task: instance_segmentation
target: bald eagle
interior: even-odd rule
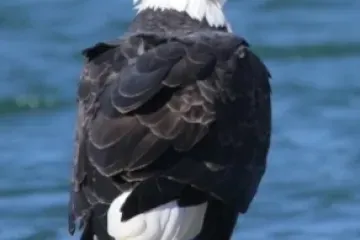
[[[232,33],[223,12],[224,0],[134,0],[137,13],[129,28],[121,38],[97,43],[83,51],[85,62],[77,93],[77,120],[75,150],[69,206],[69,232],[74,235],[77,223],[82,231],[81,240],[227,240],[231,238],[238,216],[246,212],[256,193],[265,171],[271,135],[271,103],[270,74],[263,62],[253,53],[245,39]]]

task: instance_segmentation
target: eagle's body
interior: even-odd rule
[[[80,219],[84,227],[82,240],[108,240],[112,239],[145,240],[229,240],[239,213],[245,213],[254,197],[265,170],[271,132],[271,110],[269,74],[265,66],[249,49],[245,40],[230,33],[224,18],[209,19],[215,10],[200,12],[201,20],[191,16],[187,9],[189,5],[173,7],[170,3],[174,1],[195,1],[217,3],[212,0],[143,0],[138,3],[139,12],[123,38],[107,43],[100,43],[84,51],[86,62],[78,90],[78,116],[73,181],[69,209],[69,229],[72,234],[75,230],[75,220]],[[158,8],[150,6],[151,1],[166,6]]]

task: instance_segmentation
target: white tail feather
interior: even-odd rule
[[[171,202],[160,206],[147,212],[140,214],[125,222],[121,222],[122,213],[120,211],[121,207],[131,192],[126,192],[115,199],[110,206],[107,216],[107,228],[108,234],[117,240],[190,240],[196,237],[200,233],[202,226],[207,205],[207,203],[189,207],[180,208],[176,201]]]

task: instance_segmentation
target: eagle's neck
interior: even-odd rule
[[[205,21],[211,27],[216,28],[227,27],[227,22],[222,7],[225,0],[134,0],[135,9],[140,13],[148,9],[164,11],[168,10],[175,11],[181,13],[185,13],[192,19],[201,22]]]

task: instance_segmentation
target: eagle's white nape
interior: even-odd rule
[[[227,23],[226,18],[223,11],[223,6],[227,0],[133,0],[136,10],[140,12],[146,9],[174,10],[180,12],[185,12],[192,18],[200,21],[206,19],[209,25],[213,27],[224,27]]]
[[[121,207],[131,192],[125,192],[115,199],[110,206],[107,215],[107,228],[108,234],[117,240],[186,240],[193,239],[200,233],[204,219],[207,206],[207,203],[189,207],[181,208],[178,205],[176,201],[171,202],[160,206],[147,212],[140,214],[125,222],[121,222],[121,218],[122,214],[120,210]]]

